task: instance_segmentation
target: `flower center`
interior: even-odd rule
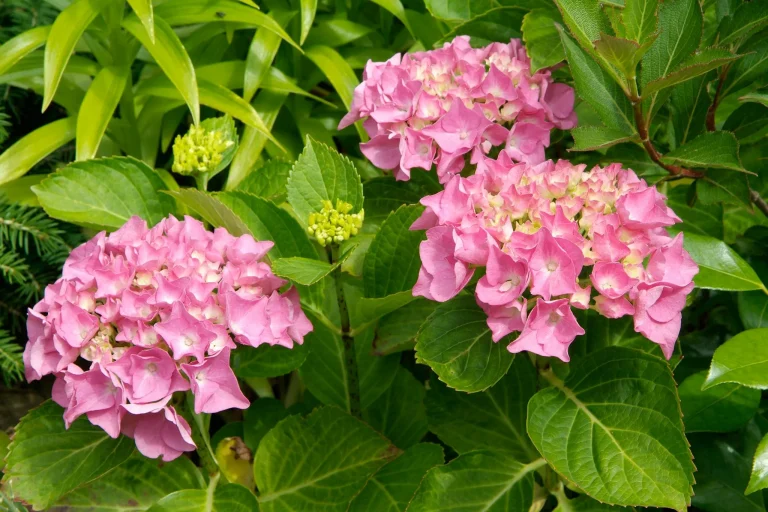
[[[189,337],[184,337],[183,342],[183,344],[187,347],[191,347],[194,343],[194,341]]]
[[[149,363],[146,367],[146,371],[150,373],[150,374],[154,374],[156,373],[158,368],[157,367],[156,363]]]
[[[557,262],[555,261],[549,261],[546,266],[546,268],[549,272],[553,272],[557,270],[559,266]]]

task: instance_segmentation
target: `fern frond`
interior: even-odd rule
[[[22,348],[7,330],[0,329],[0,376],[7,387],[8,386],[23,379],[24,373],[24,366],[22,356]]]
[[[12,251],[0,253],[0,276],[9,284],[21,284],[26,282],[30,279],[29,267],[23,257],[17,253]]]
[[[70,249],[61,236],[63,232],[56,221],[52,219],[41,209],[18,204],[11,203],[6,199],[0,196],[0,251],[7,243],[12,251],[22,250],[25,254],[29,254],[30,238],[38,253],[43,256],[57,250]]]

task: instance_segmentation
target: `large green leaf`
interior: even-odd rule
[[[667,507],[682,511],[689,505],[692,492],[694,466],[684,433],[676,385],[666,361],[638,350],[621,347],[608,347],[589,355],[572,368],[564,383],[549,373],[548,378],[553,385],[535,394],[528,406],[528,432],[534,444],[555,470],[590,496],[605,503],[621,505]]]
[[[75,138],[77,121],[75,117],[67,117],[53,122],[36,129],[20,139],[7,149],[0,156],[0,184],[7,183],[24,175],[40,161],[54,151]]]
[[[208,490],[184,490],[175,492],[166,496],[150,508],[148,512],[257,512],[259,508],[256,496],[244,486],[237,484],[224,484],[217,487],[209,486]]]
[[[442,381],[456,390],[468,392],[476,392],[489,388],[502,378],[512,363],[514,356],[507,351],[507,338],[503,339],[496,343],[492,342],[490,329],[486,325],[487,316],[476,303],[473,296],[460,296],[439,306],[426,320],[419,333],[416,345],[416,361],[431,367]]]
[[[98,478],[124,462],[134,451],[134,441],[126,437],[112,439],[101,429],[91,424],[83,417],[74,422],[69,429],[65,429],[62,408],[49,400],[23,417],[17,427],[5,461],[3,485],[12,489],[14,496],[32,505],[36,511],[46,509],[63,495]]]
[[[196,189],[190,189],[186,188],[175,191],[166,192],[178,200],[184,205],[214,227],[224,227],[234,236],[238,236],[249,233],[249,229],[241,219],[227,206],[222,203],[213,195]]]
[[[152,226],[175,211],[175,201],[169,196],[160,191],[168,189],[160,176],[143,162],[129,157],[113,157],[73,163],[59,170],[32,188],[46,212],[54,218],[97,229],[120,227],[134,215],[140,216]]]
[[[102,69],[96,76],[88,89],[80,109],[77,120],[76,141],[76,160],[88,160],[95,156],[108,125],[123,93],[130,70],[129,66],[121,65],[119,66],[109,66]]]
[[[755,291],[741,292],[738,296],[738,307],[739,315],[745,328],[750,329],[768,327],[768,294],[760,290]]]
[[[621,19],[625,28],[624,36],[640,43],[644,43],[657,29],[658,0],[624,0],[624,8],[621,14]]]
[[[402,307],[381,317],[378,323],[373,344],[374,353],[378,355],[385,355],[414,348],[418,332],[425,319],[436,309],[438,303],[422,298],[410,302],[406,307]]]
[[[499,512],[510,511],[527,511],[532,506],[534,489],[534,471],[547,463],[542,458],[525,465],[508,458],[507,454],[488,451],[476,451],[461,455],[446,465],[433,468],[427,472],[408,508],[408,512],[432,512],[450,510]]]
[[[744,171],[738,155],[738,142],[733,133],[724,131],[706,132],[663,156],[662,161],[669,164],[703,168],[716,168],[729,169],[737,171]]]
[[[633,140],[633,136],[627,134],[621,130],[599,126],[578,126],[571,131],[574,141],[574,145],[569,151],[592,151],[609,147],[618,144],[628,142]]]
[[[389,442],[363,423],[334,407],[325,407],[316,410],[304,419],[297,416],[292,416],[282,421],[262,439],[256,454],[254,470],[256,482],[260,491],[259,502],[261,509],[266,512],[278,512],[312,510],[317,512],[346,511],[351,500],[365,485],[369,477],[398,452]]]
[[[756,413],[760,402],[760,391],[735,384],[725,384],[702,390],[702,386],[706,379],[706,372],[700,372],[686,378],[680,385],[679,392],[686,432],[728,432],[737,430],[745,425]]]
[[[676,233],[679,231],[723,239],[723,205],[712,205],[704,206],[700,201],[690,206],[688,198],[690,187],[678,186],[667,191],[667,205],[674,210],[675,214],[683,220],[683,224],[679,224],[669,227],[670,232]]]
[[[257,450],[259,445],[264,436],[279,422],[289,415],[288,409],[286,409],[283,403],[276,399],[264,397],[252,402],[250,406],[244,411],[243,426],[243,437],[246,444],[254,454]]]
[[[352,204],[352,213],[359,212],[363,205],[363,190],[359,175],[353,163],[346,157],[327,146],[308,137],[305,148],[291,171],[287,185],[288,201],[303,224],[307,223],[310,213],[322,211],[323,201],[328,200],[335,206],[337,199]]]
[[[572,40],[560,26],[560,36],[574,81],[578,95],[590,105],[597,113],[605,125],[609,128],[621,131],[630,137],[635,132],[632,106],[622,90],[606,72],[583,50]]]
[[[658,12],[658,25],[659,35],[645,54],[641,62],[640,89],[647,101],[646,111],[650,114],[656,111],[666,96],[661,96],[658,91],[647,96],[644,92],[645,87],[651,82],[668,75],[685,59],[698,48],[702,34],[703,16],[698,0],[669,0],[659,3]]]
[[[286,199],[287,195],[286,187],[292,164],[281,160],[270,160],[260,167],[250,172],[238,186],[237,190],[253,194],[271,201],[277,204],[283,203]]]
[[[722,20],[719,28],[720,44],[737,44],[768,25],[768,7],[765,2],[757,1],[754,2],[745,2],[739,5],[735,12]]]
[[[707,91],[707,85],[714,77],[714,71],[685,82],[673,88],[670,100],[670,106],[674,113],[670,118],[673,127],[676,144],[681,145],[691,140],[705,130],[705,121],[708,108],[711,104],[711,100]]]
[[[455,392],[433,379],[425,401],[430,430],[444,442],[460,454],[478,450],[501,451],[509,453],[510,457],[520,461],[531,461],[539,457],[527,435],[526,428],[526,410],[528,402],[537,390],[537,376],[533,366],[526,357],[517,357],[505,376],[492,387],[482,392],[470,394]]]
[[[722,88],[721,97],[725,97],[732,92],[738,91],[753,84],[755,81],[760,80],[768,68],[768,38],[762,37],[755,37],[746,43],[739,51],[745,56],[737,62],[730,68],[726,79]]]
[[[708,48],[694,54],[686,59],[676,68],[666,75],[648,82],[642,91],[644,98],[664,88],[671,87],[717,68],[740,58],[742,56],[733,54],[729,51],[721,48]]]
[[[54,511],[68,511],[87,510],[93,512],[108,512],[118,510],[122,512],[136,512],[145,510],[167,495],[179,490],[190,489],[202,489],[205,485],[203,478],[198,469],[188,457],[181,457],[170,462],[149,459],[139,454],[135,454],[129,459],[98,479],[67,494],[57,502]]]
[[[404,512],[424,476],[429,469],[442,464],[444,460],[442,448],[437,444],[421,443],[410,448],[397,458],[383,467],[371,477],[366,485],[350,504],[349,512]]]
[[[84,32],[99,13],[102,8],[108,4],[108,0],[76,0],[58,15],[51,28],[48,36],[45,50],[44,73],[44,88],[43,111],[47,108],[52,101],[65,69],[78,41]]]
[[[716,205],[726,205],[730,204],[747,207],[751,207],[750,190],[746,173],[738,172],[728,169],[719,169],[713,168],[708,170],[704,176],[696,180],[695,185],[696,197],[701,204],[705,206]]]
[[[437,181],[436,175],[432,173],[414,173],[409,181],[398,181],[391,176],[374,178],[364,182],[365,208],[365,221],[367,226],[371,223],[380,224],[394,211],[403,205],[412,204],[418,204],[422,197],[439,192],[442,188]]]
[[[745,494],[750,494],[759,490],[768,488],[768,435],[766,435],[759,444],[754,455],[751,476]]]
[[[721,240],[687,232],[684,236],[684,246],[699,267],[699,272],[694,278],[697,287],[735,291],[765,290],[765,286],[755,272],[737,253]]]
[[[496,42],[506,43],[513,38],[519,38],[521,34],[521,28],[526,11],[517,6],[495,7],[473,17],[453,27],[450,32],[443,34],[435,44],[450,42],[458,35],[466,35],[471,37],[473,46],[487,45]],[[434,29],[439,30],[436,19],[426,14],[417,13],[409,10],[408,15],[420,15],[416,22],[419,27],[418,36],[426,46],[429,41],[428,30],[433,28],[429,25],[434,24]]]
[[[277,275],[293,281],[301,285],[309,286],[319,281],[333,271],[336,266],[320,260],[298,257],[276,259],[273,263],[273,272]]]
[[[425,235],[423,231],[411,231],[410,226],[420,217],[424,207],[413,205],[411,206],[402,206],[385,220],[375,237],[365,258],[363,269],[363,279],[366,297],[375,298],[381,298],[396,293],[410,290],[416,282],[421,264],[419,253],[419,246]]]
[[[154,15],[151,0],[127,0],[136,15],[140,19],[146,30],[150,40],[153,44],[155,40]]]
[[[531,60],[531,71],[535,72],[542,68],[552,66],[564,60],[565,56],[558,32],[554,24],[561,19],[554,11],[547,9],[536,9],[529,12],[524,16],[522,24],[522,33],[526,48]]]
[[[768,133],[768,125],[766,125],[765,120],[768,115],[768,106],[760,104],[748,103],[741,106],[729,115],[722,128],[725,131],[732,132],[741,145],[756,143],[762,140]]]
[[[584,49],[592,49],[594,41],[600,39],[602,33],[609,33],[608,20],[602,11],[600,4],[597,0],[555,0],[555,3],[559,9],[566,24],[569,29]]]
[[[51,30],[51,26],[39,26],[26,31],[10,39],[0,46],[0,75],[4,74],[29,53],[34,51],[45,43]]]
[[[304,363],[311,349],[308,343],[296,344],[290,349],[278,345],[272,346],[265,344],[255,347],[243,346],[234,351],[232,358],[232,366],[236,375],[243,378],[255,377],[260,378],[270,378],[285,375],[298,368]]]
[[[312,26],[315,16],[317,8],[317,0],[300,0],[301,16],[301,25],[300,44],[303,45]]]
[[[167,22],[160,16],[155,17],[154,24],[154,41],[137,16],[132,15],[125,18],[122,23],[123,27],[141,42],[176,88],[181,96],[189,107],[194,123],[198,124],[200,120],[199,93],[194,66],[181,41]]]
[[[412,374],[402,366],[398,366],[394,380],[384,393],[363,412],[363,419],[372,427],[392,441],[399,448],[406,449],[419,442],[427,432],[427,419],[423,401],[426,392],[423,384],[414,378]]]
[[[271,69],[271,65],[279,48],[281,40],[277,34],[263,28],[256,31],[249,48],[244,75],[244,87],[243,98],[250,102]],[[269,14],[283,29],[293,17],[293,13],[272,10]]]
[[[760,389],[768,389],[768,346],[765,342],[768,331],[765,327],[741,332],[716,349],[714,354],[709,372],[704,387],[706,388],[724,383],[734,383]]]
[[[304,310],[313,325],[313,331],[305,337],[305,343],[311,350],[304,365],[299,370],[303,381],[309,391],[321,402],[328,405],[335,405],[347,411],[350,410],[350,391],[346,376],[347,368],[343,341],[339,333],[339,328],[328,321],[324,322],[320,315],[310,310]]]

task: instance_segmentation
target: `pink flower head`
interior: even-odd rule
[[[478,282],[476,290],[476,295],[479,300],[488,305],[499,306],[508,305],[517,299],[527,287],[529,276],[527,265],[521,261],[517,261],[511,256],[502,252],[498,245],[493,245],[490,250],[485,274]]]
[[[583,258],[581,251],[570,242],[564,239],[554,238],[547,229],[540,229],[538,242],[529,262],[533,281],[531,292],[541,296],[548,301],[552,295],[560,295],[574,293],[576,289],[576,279],[581,270]],[[575,254],[577,258],[572,258]]]
[[[464,288],[471,278],[475,271],[469,269],[469,265],[460,261],[454,256],[455,244],[453,237],[453,230],[448,227],[435,227],[427,231],[427,240],[422,242],[420,246],[420,254],[422,263],[417,282],[413,289],[413,296],[421,296],[440,302],[444,302],[454,297]]]
[[[576,320],[566,299],[551,301],[539,300],[532,310],[524,327],[519,337],[508,346],[508,350],[514,354],[526,350],[547,357],[557,357],[565,362],[569,362],[568,348],[576,337],[585,333]]]
[[[681,312],[685,304],[686,297],[694,287],[693,282],[684,287],[678,287],[665,284],[647,284],[643,283],[638,286],[637,297],[635,301],[634,323],[635,331],[660,345],[666,357],[670,358],[674,350],[674,346],[680,331],[682,317]]]
[[[301,308],[297,289],[280,292],[287,281],[274,275],[265,257],[274,244],[269,241],[257,241],[250,235],[234,237],[221,227],[210,233],[201,222],[186,216],[182,221],[170,216],[151,228],[137,216],[110,236],[103,232],[74,250],[64,265],[62,278],[45,289],[43,298],[27,314],[28,341],[23,354],[26,378],[31,381],[55,373],[54,400],[63,407],[66,427],[82,414],[114,438],[121,432],[135,438],[138,449],[145,455],[170,460],[193,448],[187,423],[169,406],[175,394],[191,390],[198,408],[207,412],[248,406],[229,364],[230,352],[241,343],[256,346],[260,343],[279,344],[290,349],[313,329]]]

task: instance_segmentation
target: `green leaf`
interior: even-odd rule
[[[559,503],[558,508],[556,508],[554,512],[635,512],[635,508],[621,507],[613,506],[601,503],[585,495],[581,495],[572,500],[568,500],[565,504]]]
[[[757,1],[742,3],[733,14],[726,17],[722,20],[719,28],[720,44],[738,44],[768,25],[768,7],[764,2]]]
[[[214,4],[207,0],[169,0],[155,6],[156,17],[163,19],[172,26],[225,21],[230,23],[237,22],[252,26],[264,28],[276,34],[300,51],[300,46],[292,40],[276,20],[255,8],[233,0],[217,0]]]
[[[632,40],[616,37],[606,34],[602,34],[599,40],[594,42],[595,51],[606,61],[620,72],[622,77],[635,77],[637,64],[648,49],[654,38],[652,37],[642,45]]]
[[[685,427],[686,432],[728,432],[737,430],[745,425],[756,413],[760,402],[761,391],[734,384],[725,384],[702,390],[702,386],[706,379],[706,372],[700,372],[686,378],[680,385],[679,392]]]
[[[707,48],[693,54],[684,61],[668,74],[647,83],[642,90],[643,97],[647,97],[664,88],[671,87],[706,73],[719,67],[734,61],[742,57],[741,55],[734,55],[730,51],[720,48]]]
[[[376,320],[401,308],[411,303],[416,299],[410,290],[406,290],[379,298],[359,298],[356,302],[354,307],[350,309],[351,320],[354,326],[358,326],[362,324],[371,324]]]
[[[722,131],[707,132],[661,157],[663,162],[672,165],[678,165],[703,168],[718,168],[744,171],[738,156],[739,145],[733,133]]]
[[[761,291],[740,292],[738,295],[738,307],[739,315],[745,328],[750,329],[768,327],[768,294]]]
[[[471,296],[460,296],[439,306],[426,320],[419,333],[416,346],[416,361],[431,367],[442,381],[456,390],[468,392],[482,391],[492,386],[504,376],[512,363],[514,356],[508,352],[506,347],[508,338],[503,339],[496,343],[491,340],[491,333],[486,324],[487,317]]]
[[[473,46],[501,42],[506,44],[511,38],[518,38],[522,35],[520,31],[526,11],[514,6],[496,7],[474,16],[467,20],[453,27],[449,32],[439,39],[438,43],[449,42],[459,35],[467,35],[471,37]],[[424,38],[426,30],[423,26],[424,22],[419,25],[419,37]],[[437,20],[426,14],[422,16],[433,23]],[[415,11],[408,11],[411,15]]]
[[[366,297],[373,298],[382,298],[395,293],[411,290],[416,282],[421,264],[419,253],[419,246],[425,235],[423,231],[411,231],[410,226],[422,215],[423,207],[414,205],[400,207],[387,218],[376,235],[365,258],[363,269],[363,279]]]
[[[768,38],[762,37],[755,37],[746,43],[740,50],[744,57],[734,64],[730,69],[722,89],[721,97],[725,97],[729,94],[751,85],[756,81],[760,81],[762,77],[768,68]]]
[[[370,0],[374,3],[385,9],[402,22],[411,35],[416,36],[416,34],[411,26],[402,3],[400,0]]]
[[[709,169],[704,176],[696,180],[695,186],[696,192],[696,196],[702,205],[712,205],[722,203],[727,204],[742,205],[751,208],[750,190],[746,174],[724,169]]]
[[[273,32],[263,28],[256,31],[253,38],[248,52],[244,74],[243,98],[249,103],[269,73],[273,61],[279,48],[281,40],[279,36]],[[283,29],[293,17],[295,13],[273,10],[269,14]]]
[[[74,422],[69,429],[65,428],[62,408],[49,400],[25,415],[17,426],[5,462],[2,484],[12,488],[15,498],[24,500],[38,510],[46,509],[63,495],[98,478],[122,463],[133,453],[135,444],[132,439],[122,436],[117,439],[110,438],[102,429],[91,424],[83,416]]]
[[[345,45],[364,37],[372,32],[372,28],[368,26],[344,19],[328,19],[319,23],[307,40],[309,46],[320,44],[333,48]]]
[[[380,224],[394,211],[405,204],[418,204],[422,197],[439,192],[442,188],[437,181],[436,175],[429,173],[414,173],[409,181],[399,181],[390,176],[373,178],[364,182],[364,191],[365,221],[366,225],[375,224]]]
[[[232,210],[243,222],[247,227],[250,233],[258,240],[271,240],[276,244],[269,252],[270,259],[276,259],[297,256],[313,259],[318,259],[317,251],[304,230],[291,214],[268,201],[253,195],[241,192],[226,192],[215,195],[217,199]]]
[[[424,320],[434,311],[438,304],[434,301],[423,299],[416,299],[406,307],[402,307],[380,318],[373,343],[373,350],[375,355],[386,355],[414,348],[417,334]]]
[[[175,492],[166,496],[149,509],[149,512],[255,512],[259,510],[258,502],[254,494],[245,487],[238,484],[225,484],[215,487],[211,487],[207,490],[184,490]]]
[[[754,456],[752,470],[749,482],[746,490],[744,494],[750,494],[760,490],[768,488],[768,434],[760,442]]]
[[[265,164],[249,173],[242,182],[238,185],[237,190],[243,192],[250,193],[271,201],[277,204],[283,203],[287,197],[287,183],[292,164],[279,160],[269,160]]]
[[[349,512],[404,512],[424,476],[429,469],[442,464],[444,460],[443,451],[439,445],[428,443],[421,443],[411,447],[396,459],[384,466],[372,476],[366,485],[350,504]]]
[[[542,458],[526,465],[510,459],[506,455],[488,451],[476,451],[461,455],[446,465],[433,468],[427,472],[408,508],[408,512],[429,512],[453,509],[458,510],[484,510],[489,512],[516,511],[528,511],[532,504],[535,479],[533,472],[547,463]]]
[[[756,92],[754,93],[750,93],[743,96],[739,98],[740,101],[745,102],[753,102],[758,103],[764,106],[768,107],[768,94],[760,93]]]
[[[528,432],[534,444],[555,470],[590,496],[607,504],[667,507],[682,511],[689,505],[692,492],[694,466],[683,430],[676,385],[666,361],[637,350],[621,347],[609,347],[590,354],[579,363],[574,365],[564,382],[549,374],[548,380],[554,385],[538,392],[528,404]]]
[[[487,0],[483,0],[472,2],[468,2],[457,0],[426,0],[425,5],[428,11],[433,17],[443,21],[456,22],[460,22],[465,21],[482,14],[494,7],[494,2]]]
[[[625,28],[624,37],[631,39],[640,43],[644,43],[656,32],[657,26],[658,0],[624,0],[624,8],[621,14],[621,20]]]
[[[543,68],[552,66],[564,60],[565,56],[559,34],[554,24],[562,19],[554,12],[547,9],[536,9],[525,14],[522,24],[522,34],[528,54],[531,59],[531,71],[535,72]]]
[[[659,35],[641,60],[640,90],[645,91],[646,86],[651,82],[666,76],[672,72],[678,65],[698,48],[702,34],[703,16],[698,0],[669,0],[659,3],[658,12],[658,27]],[[651,113],[655,112],[663,101],[658,92],[649,95],[646,112]]]
[[[674,131],[676,145],[682,145],[704,131],[707,111],[712,102],[707,90],[707,84],[714,79],[714,72],[709,73],[682,83],[673,88],[670,99],[670,105],[673,112],[670,118]]]
[[[301,27],[300,44],[303,45],[312,26],[315,16],[317,8],[317,0],[300,0],[301,16]]]
[[[721,205],[702,206],[701,201],[691,206],[689,205],[688,194],[691,187],[679,186],[667,190],[667,204],[684,223],[669,227],[669,231],[674,234],[680,231],[723,239],[723,209]]]
[[[272,270],[277,275],[303,285],[309,286],[318,282],[334,270],[339,263],[334,265],[320,260],[298,257],[276,259],[272,264]]]
[[[260,398],[252,403],[244,412],[243,429],[244,441],[251,451],[255,454],[263,437],[278,423],[290,414],[282,402],[273,398]]]
[[[176,491],[187,489],[202,489],[205,485],[203,478],[198,469],[189,458],[180,457],[170,462],[165,462],[155,459],[149,459],[139,454],[135,454],[126,461],[96,480],[69,493],[56,503],[56,509],[75,510],[81,509],[96,512],[104,512],[118,510],[126,512],[141,511],[145,510],[167,495]]]
[[[306,361],[299,370],[302,379],[308,390],[321,402],[328,405],[335,405],[349,412],[350,406],[349,390],[346,377],[347,367],[343,343],[338,328],[327,320],[323,321],[321,316],[311,310],[305,309],[306,314],[313,325],[313,331],[305,337],[305,343],[311,350]]]
[[[632,106],[621,89],[603,69],[560,28],[560,36],[576,87],[579,96],[593,108],[608,128],[619,130],[628,136],[635,133]]]
[[[304,150],[291,171],[287,185],[288,201],[303,225],[305,225],[311,213],[322,211],[324,200],[331,201],[335,207],[337,199],[351,204],[353,213],[360,211],[363,206],[363,191],[361,181],[354,164],[346,157],[327,146],[308,137]]]
[[[591,50],[593,47],[593,41],[600,39],[602,33],[609,33],[608,21],[602,10],[598,0],[555,0],[555,3],[560,11],[563,19],[568,28],[582,47]],[[573,67],[578,67],[577,63],[571,63],[571,58],[569,57],[569,64]],[[566,46],[566,55],[570,52],[564,41],[564,46]],[[563,33],[561,30],[561,38],[565,41]]]
[[[723,125],[722,129],[733,133],[741,145],[760,142],[768,133],[768,124],[764,121],[768,115],[768,107],[760,104],[745,104],[736,109],[727,119]]]
[[[365,485],[369,477],[398,452],[389,442],[360,421],[333,407],[324,407],[313,412],[304,419],[297,416],[292,416],[282,421],[263,438],[256,453],[254,469],[257,486],[260,490],[259,503],[264,512],[283,512],[287,510],[344,511],[352,499]]]
[[[214,196],[208,193],[194,189],[189,189],[186,188],[175,191],[170,191],[166,192],[178,200],[184,205],[214,227],[224,227],[234,236],[240,236],[249,232],[248,228],[242,220],[228,207],[223,204]]]
[[[506,452],[514,460],[529,462],[539,457],[527,435],[526,428],[526,410],[528,402],[537,390],[537,375],[530,361],[524,357],[517,357],[506,375],[494,386],[482,392],[469,394],[455,392],[435,380],[432,381],[425,401],[430,431],[461,455],[475,450],[487,450],[497,452]]]
[[[29,133],[17,141],[0,155],[0,185],[21,177],[52,152],[74,139],[76,131],[76,117],[68,117],[45,125]]]
[[[606,148],[618,144],[632,141],[634,136],[629,136],[623,131],[602,126],[578,126],[571,131],[574,141],[574,146],[568,151],[591,151]]]
[[[112,157],[73,163],[59,170],[32,188],[46,212],[54,218],[96,229],[119,228],[134,215],[141,216],[151,227],[175,211],[175,201],[161,191],[168,188],[157,173],[141,161],[128,157]]]
[[[200,123],[199,91],[193,64],[183,45],[168,23],[159,15],[155,17],[154,42],[135,14],[125,18],[122,23],[122,27],[140,41],[173,84],[190,109],[195,125]],[[166,2],[163,6],[169,5]]]
[[[127,0],[136,15],[140,19],[148,34],[150,42],[155,43],[154,17],[152,4],[151,0]]]
[[[271,346],[264,343],[258,347],[238,346],[238,350],[234,351],[232,359],[232,367],[236,375],[242,378],[254,377],[259,378],[270,378],[285,375],[300,367],[307,358],[311,348],[308,343],[296,344],[290,349],[279,345]]]
[[[130,70],[129,66],[120,65],[104,67],[96,76],[89,87],[82,104],[78,115],[76,135],[76,160],[88,160],[95,156],[108,125],[123,93]]]
[[[768,346],[765,342],[768,331],[765,327],[741,332],[718,347],[714,354],[708,376],[704,385],[704,389],[724,383],[734,383],[758,389],[768,389]]]
[[[693,278],[697,287],[733,291],[764,290],[765,286],[752,268],[734,251],[724,242],[715,238],[687,233],[684,237],[684,246],[699,267],[699,273]]]
[[[19,61],[27,55],[43,45],[46,41],[51,30],[51,26],[39,26],[26,31],[10,39],[0,46],[0,75],[4,74],[14,66]]]
[[[103,7],[107,5],[107,0],[76,0],[59,14],[50,29],[45,50],[44,73],[44,88],[43,111],[45,111],[52,101],[69,60],[79,39]]]
[[[408,370],[398,365],[393,383],[386,391],[363,412],[363,419],[372,427],[392,441],[398,448],[407,449],[419,442],[427,432],[427,418],[424,405],[425,387]]]

